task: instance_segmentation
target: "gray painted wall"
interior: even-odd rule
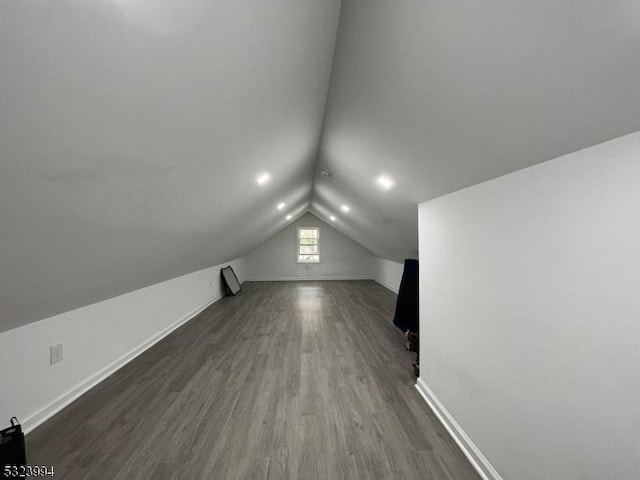
[[[275,235],[245,256],[245,268],[247,280],[292,279],[327,279],[372,278],[373,270],[373,258],[371,253],[338,231],[334,227],[323,221],[311,213],[306,213]],[[297,264],[296,249],[296,227],[319,227],[321,234],[321,264]]]

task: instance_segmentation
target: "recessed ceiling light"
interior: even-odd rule
[[[286,220],[291,220],[292,216],[291,214],[290,214],[286,216]]]
[[[286,205],[284,202],[282,202],[277,205],[277,209],[280,210],[284,209]]]
[[[333,223],[334,222],[336,221],[336,217],[332,215],[331,217],[330,215],[330,219]]]
[[[259,185],[263,185],[267,183],[270,179],[270,175],[267,173],[261,173],[256,179],[256,183]]]
[[[389,177],[385,175],[381,175],[377,178],[376,182],[380,188],[384,190],[388,190],[394,186],[394,181]]]
[[[346,205],[342,205],[340,209],[346,213],[348,213],[350,211],[350,207]]]

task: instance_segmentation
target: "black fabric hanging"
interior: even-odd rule
[[[418,259],[406,259],[404,263],[404,269],[398,294],[394,318],[393,323],[404,332],[418,332],[418,326],[419,322],[418,317]]]
[[[0,431],[0,471],[5,472],[5,467],[22,467],[26,466],[26,460],[25,441],[21,426],[16,417],[10,419],[11,426]]]
[[[402,278],[398,294],[394,319],[394,324],[404,332],[407,338],[406,345],[406,349],[416,353],[416,362],[412,365],[415,376],[419,378],[419,310],[418,281],[419,275],[418,260],[414,259],[406,259]]]

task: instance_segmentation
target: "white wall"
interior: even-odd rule
[[[89,388],[107,376],[217,299],[223,294],[219,273],[221,267],[231,265],[242,282],[244,278],[244,260],[238,259],[119,296],[114,298],[0,333],[0,420],[17,416],[28,432]],[[49,346],[63,342],[63,361],[49,366]]]
[[[636,133],[421,204],[419,210],[420,289],[421,381],[435,396],[506,480],[600,480],[604,479],[633,480],[640,478],[640,253],[640,133]]]
[[[307,213],[295,221],[245,256],[247,275],[247,280],[285,280],[308,279],[355,279],[372,278],[372,256],[370,252],[335,229],[311,213]],[[320,227],[321,259],[321,264],[300,264],[296,262],[296,227]]]
[[[373,276],[374,280],[396,293],[398,293],[404,268],[404,264],[377,257],[373,257]]]

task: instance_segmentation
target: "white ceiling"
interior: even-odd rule
[[[358,206],[351,216],[340,223],[346,233],[382,256],[396,260],[417,252],[417,204],[460,189],[640,129],[640,4],[635,0],[496,1],[406,0],[344,0],[342,10],[319,160],[336,174],[330,182],[317,175],[313,203],[314,212],[333,211],[342,200]],[[372,183],[376,175],[384,170],[396,180],[396,188],[382,196]]]
[[[34,0],[0,3],[0,331],[12,328],[243,255],[287,225],[284,214],[298,216],[309,209],[322,218],[336,215],[335,227],[379,256],[398,261],[417,254],[417,206],[419,202],[640,129],[640,11],[635,0],[542,2],[523,1],[366,0],[235,0],[104,0],[95,2]],[[382,193],[373,182],[382,171],[394,178],[396,186]],[[260,188],[253,181],[261,171],[271,172],[272,181]],[[331,168],[333,178],[319,176],[319,167]],[[348,215],[338,209],[344,202],[352,208]],[[284,213],[274,207],[281,201],[288,203]]]

